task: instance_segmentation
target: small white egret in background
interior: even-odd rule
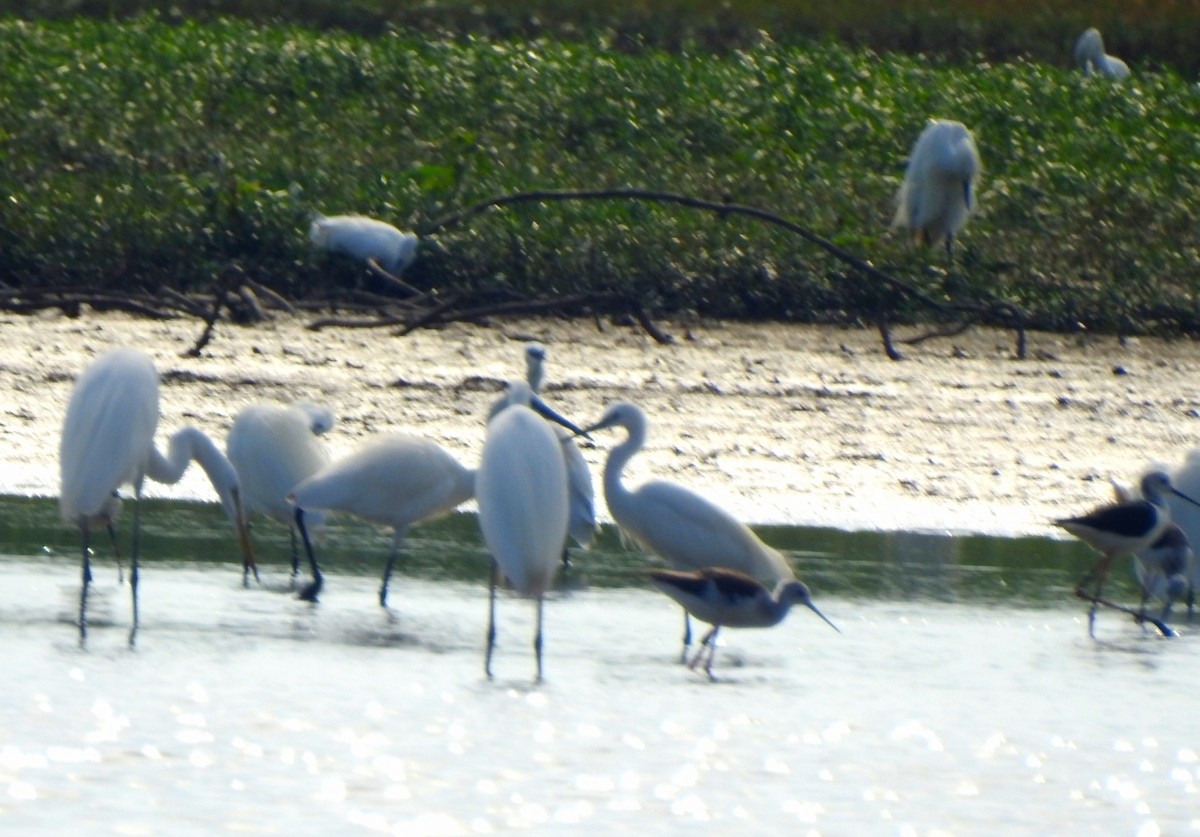
[[[717,635],[721,627],[742,628],[762,628],[774,626],[783,620],[793,605],[802,604],[810,609],[836,630],[841,631],[813,604],[808,586],[797,580],[780,580],[773,592],[756,579],[738,571],[719,568],[708,568],[695,571],[658,570],[650,573],[652,583],[682,606],[689,614],[713,626],[701,640],[699,649],[689,664],[693,670],[704,660],[703,669],[710,679],[716,681],[712,671]]]
[[[543,406],[523,380],[508,383],[506,401],[488,424],[486,438],[476,479],[476,493],[481,531],[492,559],[489,589],[489,612],[485,657],[485,675],[492,678],[491,660],[496,638],[495,607],[498,573],[502,572],[517,592],[536,599],[536,623],[534,641],[538,683],[543,679],[543,599],[552,582],[565,545],[569,510],[567,475],[560,442],[548,423],[530,407],[543,411]],[[549,411],[552,420],[566,422]]]
[[[650,481],[631,491],[622,484],[622,473],[627,463],[645,444],[647,429],[646,419],[642,409],[629,402],[619,402],[610,406],[598,422],[587,428],[588,432],[616,426],[624,427],[628,434],[626,440],[609,451],[604,472],[604,487],[607,506],[621,530],[642,548],[663,557],[677,570],[731,569],[770,583],[794,579],[794,574],[781,554],[761,541],[748,527],[711,501],[680,485],[663,481]],[[682,659],[686,661],[691,639],[690,621],[686,609]]]
[[[226,446],[228,456],[238,473],[243,504],[247,511],[258,511],[288,527],[291,537],[292,578],[297,577],[299,557],[294,522],[294,509],[286,497],[296,485],[328,464],[331,458],[320,437],[335,425],[335,417],[330,409],[305,401],[299,401],[289,405],[267,404],[251,404],[239,411],[227,435]],[[320,512],[314,512],[307,521],[311,529],[322,524]]]
[[[1172,524],[1171,515],[1166,499],[1168,495],[1175,495],[1200,507],[1199,503],[1173,486],[1169,474],[1158,470],[1146,473],[1141,482],[1141,492],[1144,499],[1131,499],[1103,506],[1085,515],[1059,519],[1054,522],[1101,553],[1101,557],[1077,586],[1077,595],[1093,602],[1089,611],[1089,635],[1094,636],[1095,614],[1112,561],[1119,555],[1137,553],[1155,544]],[[1095,587],[1091,595],[1085,592],[1086,585],[1094,579]]]
[[[908,229],[919,244],[933,245],[943,242],[949,255],[954,237],[964,226],[975,205],[975,189],[981,166],[979,154],[972,134],[961,122],[939,119],[930,121],[918,138],[911,151],[904,179],[898,194],[893,226]]]
[[[244,576],[255,564],[247,532],[236,470],[212,440],[195,427],[185,427],[170,437],[166,457],[153,444],[159,418],[159,380],[152,360],[143,352],[130,348],[117,348],[94,360],[76,380],[67,408],[60,445],[60,510],[63,520],[80,527],[82,535],[82,580],[79,621],[81,645],[87,641],[87,590],[91,581],[89,538],[91,525],[98,520],[110,525],[118,504],[114,492],[125,484],[134,487],[130,577],[133,622],[128,643],[133,647],[139,625],[138,608],[140,501],[145,478],[171,484],[179,482],[191,461],[196,460],[207,474],[237,532],[243,553]]]
[[[345,254],[366,262],[372,262],[392,277],[398,277],[416,258],[419,238],[414,233],[402,231],[389,223],[363,216],[350,214],[331,216],[317,215],[310,226],[310,240],[316,246],[330,252]]]
[[[389,581],[409,527],[448,514],[474,495],[475,473],[464,466],[436,443],[410,435],[389,433],[376,436],[350,455],[330,463],[292,488],[288,498],[294,507],[294,519],[300,532],[314,579],[299,595],[304,599],[316,602],[323,586],[323,577],[316,559],[307,523],[311,515],[325,511],[347,512],[368,521],[389,526],[393,529],[392,544],[379,591],[380,605],[386,607]]]
[[[1111,79],[1120,81],[1129,78],[1131,71],[1127,64],[1120,58],[1107,54],[1100,31],[1092,26],[1081,34],[1074,47],[1074,60],[1086,75],[1101,75]]]
[[[567,470],[570,512],[568,534],[583,549],[589,549],[594,541],[596,528],[595,497],[590,469],[575,441],[575,434],[554,423],[551,427],[558,436]],[[545,347],[539,343],[530,343],[525,346],[526,381],[534,395],[540,392],[545,375],[544,365],[547,355]],[[491,406],[489,420],[497,414],[509,401],[507,393]],[[569,552],[564,548],[562,559],[563,566],[569,566]]]

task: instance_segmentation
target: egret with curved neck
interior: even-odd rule
[[[645,445],[647,434],[646,416],[639,407],[629,402],[619,402],[610,406],[598,422],[587,428],[588,432],[618,426],[627,430],[627,438],[610,451],[605,465],[603,483],[608,508],[622,531],[642,548],[665,559],[677,570],[699,570],[714,567],[739,571],[758,580],[771,583],[794,579],[794,574],[781,554],[763,542],[745,525],[714,503],[685,487],[665,481],[650,481],[631,491],[623,483],[623,471],[627,464]],[[690,621],[686,608],[682,659],[686,661],[691,639]]]

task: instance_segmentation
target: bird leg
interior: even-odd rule
[[[80,645],[81,649],[86,646],[87,632],[87,618],[86,613],[88,592],[92,576],[90,565],[89,529],[86,518],[81,525],[82,539],[81,588],[79,617],[80,637]]]
[[[314,580],[300,592],[299,598],[316,603],[323,586],[323,577],[319,568],[311,542],[304,523],[304,513],[302,508],[297,507],[294,516],[297,527],[300,531]]]
[[[1088,593],[1082,584],[1075,591],[1077,597],[1093,604],[1093,611],[1098,604],[1131,615],[1138,624],[1150,623],[1165,637],[1176,637],[1178,633],[1162,620],[1094,594]]]
[[[699,649],[689,664],[690,669],[694,670],[703,656],[705,658],[704,671],[713,683],[716,679],[712,672],[712,667],[715,655],[716,643],[716,637],[720,626],[716,625],[705,634],[701,641]]]
[[[690,616],[686,609],[684,611],[684,624],[683,645],[680,662],[686,664],[688,661],[688,654],[692,639],[692,633],[690,621]]]
[[[106,519],[106,527],[110,540],[118,570],[118,584],[124,584],[124,574],[120,551],[119,549],[115,527],[111,518]]]
[[[298,545],[296,535],[296,526],[289,527],[291,554],[291,579],[290,583],[294,587],[299,574],[299,565],[300,559]]]
[[[543,596],[538,594],[536,605],[536,630],[533,644],[536,658],[537,674],[535,682],[539,684],[543,682],[543,667],[542,660],[543,638]]]
[[[381,607],[387,607],[387,599],[389,580],[394,568],[395,563],[405,532],[399,529],[394,532],[392,547],[390,552],[382,579],[379,597]]]
[[[495,618],[496,587],[498,582],[498,565],[493,557],[491,567],[489,589],[489,610],[488,625],[486,637],[485,666],[485,674],[489,680],[493,677],[491,669],[491,659],[496,637]]]
[[[134,648],[139,625],[138,587],[139,579],[140,527],[141,484],[140,480],[135,487],[135,492],[132,527],[130,558],[130,583],[132,606],[132,625],[128,641],[130,649]]]
[[[1091,601],[1092,605],[1088,613],[1089,635],[1094,637],[1094,625],[1097,606],[1101,599],[1102,588],[1112,561],[1112,555],[1104,555],[1096,562],[1092,568],[1080,581],[1076,589],[1076,596]],[[1086,586],[1092,579],[1096,580],[1095,590],[1090,596],[1083,592]]]

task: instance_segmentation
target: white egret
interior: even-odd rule
[[[333,427],[335,420],[331,410],[305,401],[300,401],[290,405],[254,404],[245,407],[237,415],[225,439],[228,456],[238,473],[243,503],[247,511],[258,511],[289,527],[291,538],[292,578],[297,577],[299,560],[294,523],[294,508],[286,499],[293,487],[328,464],[330,460],[329,453],[319,437]],[[314,511],[307,520],[310,530],[322,524],[322,514]]]
[[[1200,507],[1199,503],[1173,486],[1169,474],[1157,470],[1146,473],[1141,482],[1142,499],[1131,499],[1103,506],[1085,515],[1059,519],[1054,522],[1101,553],[1101,557],[1076,587],[1079,597],[1090,599],[1092,603],[1089,613],[1089,634],[1094,635],[1095,612],[1106,579],[1113,560],[1120,555],[1137,553],[1155,544],[1171,524],[1171,515],[1166,499],[1168,495],[1175,495]],[[1090,594],[1084,592],[1088,582],[1095,580],[1094,592]]]
[[[310,240],[316,246],[330,252],[341,253],[368,262],[372,262],[392,276],[399,276],[415,260],[419,241],[414,233],[402,231],[389,223],[359,215],[350,214],[333,216],[317,215],[310,226]]]
[[[1117,81],[1124,80],[1130,76],[1131,72],[1127,64],[1120,58],[1106,54],[1101,32],[1094,26],[1084,31],[1078,39],[1074,48],[1074,60],[1086,75],[1098,74]]]
[[[294,505],[294,519],[300,531],[313,576],[313,582],[300,593],[301,598],[316,602],[324,584],[308,530],[307,521],[314,512],[329,511],[347,512],[368,521],[393,527],[393,538],[379,593],[380,605],[386,607],[390,577],[407,532],[411,526],[446,515],[475,495],[475,474],[437,444],[415,436],[388,433],[376,436],[350,455],[334,461],[293,487],[287,498]]]
[[[965,224],[974,208],[974,192],[981,166],[979,154],[971,133],[960,121],[930,120],[918,138],[911,151],[904,179],[898,194],[893,226],[908,229],[919,244],[934,245],[944,241],[946,250],[950,253],[954,237]]]
[[[645,444],[647,430],[644,412],[631,402],[619,402],[610,406],[598,422],[587,428],[588,432],[615,426],[623,427],[628,433],[626,440],[610,450],[604,470],[604,489],[608,508],[622,531],[644,549],[663,557],[677,570],[699,570],[714,567],[739,571],[754,578],[772,583],[794,579],[793,572],[779,552],[764,543],[745,525],[707,499],[677,484],[661,481],[648,482],[632,491],[622,484],[622,472],[627,463]],[[682,659],[686,661],[691,639],[690,621],[686,609]]]
[[[502,572],[517,591],[536,600],[536,624],[534,642],[538,683],[543,679],[543,596],[553,581],[565,544],[568,521],[567,473],[558,439],[547,422],[530,408],[539,406],[527,383],[519,381],[509,382],[506,403],[488,423],[487,434],[476,479],[476,493],[481,531],[492,559],[489,590],[489,618],[486,638],[485,673],[491,679],[491,659],[496,637],[495,604],[498,571]]]
[[[762,628],[774,626],[783,620],[793,605],[802,604],[810,609],[836,630],[841,631],[813,604],[808,586],[797,580],[780,580],[772,592],[758,580],[738,571],[719,568],[708,568],[695,571],[658,570],[649,573],[653,584],[677,602],[691,615],[712,625],[701,641],[699,649],[689,664],[693,670],[704,659],[704,671],[711,680],[715,680],[712,670],[717,635],[721,627],[742,628]]]
[[[593,484],[589,466],[575,442],[575,434],[554,423],[552,427],[559,439],[568,476],[569,504],[570,508],[568,534],[582,549],[589,549],[595,538],[596,522]],[[538,343],[530,343],[525,348],[526,380],[533,394],[539,394],[544,379],[545,347]],[[489,420],[508,403],[507,393],[494,403],[489,414]],[[564,549],[562,560],[564,566],[569,565],[569,553]]]
[[[213,441],[195,427],[185,427],[170,437],[166,457],[153,444],[159,417],[159,378],[150,357],[132,348],[117,348],[97,358],[78,376],[69,401],[60,442],[60,513],[65,522],[80,526],[82,537],[82,582],[79,620],[81,645],[87,640],[87,590],[92,579],[89,554],[90,527],[96,520],[110,523],[117,506],[115,490],[127,484],[134,488],[130,581],[133,619],[128,643],[133,647],[138,627],[140,501],[145,478],[171,484],[179,482],[191,461],[196,460],[207,474],[239,536],[245,575],[255,564],[247,533],[236,471]]]

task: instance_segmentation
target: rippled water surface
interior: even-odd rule
[[[489,833],[557,826],[562,833],[683,831],[848,834],[1174,834],[1200,831],[1200,725],[1196,713],[1200,641],[1184,621],[1179,639],[1159,639],[1119,613],[1102,613],[1094,641],[1068,591],[1091,557],[1074,543],[767,529],[764,538],[783,547],[841,634],[799,610],[771,631],[728,631],[717,658],[717,684],[678,664],[681,612],[642,582],[643,558],[622,551],[611,531],[567,572],[546,608],[546,683],[532,685],[531,603],[503,596],[493,683],[482,674],[487,563],[467,514],[414,532],[413,553],[393,585],[390,611],[378,607],[376,589],[387,537],[367,527],[334,528],[327,537],[330,576],[320,605],[299,602],[289,590],[286,530],[264,523],[256,533],[264,585],[243,590],[229,531],[213,507],[194,504],[150,504],[141,588],[142,628],[135,652],[127,649],[128,587],[119,584],[107,543],[98,543],[92,633],[86,651],[77,642],[78,569],[74,533],[56,522],[50,500],[0,501],[0,648],[4,649],[5,686],[0,695],[0,831],[7,833]]]

